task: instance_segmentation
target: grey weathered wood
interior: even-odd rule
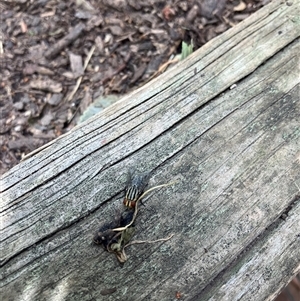
[[[175,300],[175,291],[181,291],[184,300],[272,300],[293,275],[300,270],[300,225],[299,198],[300,176],[299,25],[299,0],[287,4],[283,1],[274,1],[243,22],[207,44],[176,67],[68,133],[45,146],[3,176],[1,180],[1,287],[3,300]],[[150,186],[177,180],[177,184],[157,191],[146,200],[137,221],[135,239],[156,239],[175,234],[171,240],[163,243],[135,245],[126,249],[129,259],[122,269],[114,257],[91,243],[94,231],[106,220],[112,218],[117,210],[122,210],[122,197],[127,169],[135,167],[140,170],[153,170]],[[104,296],[105,289],[116,288],[114,293]],[[279,217],[287,211],[285,220]],[[228,89],[236,83],[236,89]]]
[[[257,242],[238,263],[233,265],[234,273],[229,269],[208,292],[206,298],[201,297],[201,300],[237,300],[241,299],[246,300],[257,300],[259,295],[261,300],[274,300],[281,287],[288,283],[292,275],[299,270],[299,227],[300,203],[298,202],[290,212],[288,219],[284,222],[278,221],[272,225],[271,229],[266,230],[261,238]]]

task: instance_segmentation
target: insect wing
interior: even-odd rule
[[[138,191],[139,195],[140,196],[143,192],[148,183],[150,177],[150,173],[149,172],[145,172],[145,173],[136,174],[132,176],[131,181],[131,186],[136,188],[135,189]]]

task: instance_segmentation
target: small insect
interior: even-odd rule
[[[98,245],[102,245],[105,249],[109,251],[110,247],[113,243],[117,243],[121,233],[120,232],[116,232],[111,229],[113,229],[117,227],[123,227],[125,226],[132,220],[134,212],[129,212],[127,211],[115,217],[112,221],[104,223],[99,229],[96,233],[93,238],[94,243]],[[131,226],[134,227],[134,224]]]
[[[135,208],[136,202],[143,192],[148,183],[148,181],[150,177],[150,172],[145,172],[147,173],[141,173],[137,174],[129,173],[127,182],[125,198],[124,197],[123,203],[126,207],[131,208]]]
[[[94,243],[100,245],[101,245],[106,249],[108,248],[111,243],[115,242],[115,238],[116,234],[112,229],[117,225],[119,225],[119,221],[115,220],[110,222],[109,222],[102,225],[94,236],[93,239]]]

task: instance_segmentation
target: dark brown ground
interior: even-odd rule
[[[0,90],[0,137],[0,175],[18,163],[23,156],[71,129],[78,121],[80,117],[90,104],[101,96],[115,94],[119,96],[138,87],[164,71],[165,67],[181,50],[182,40],[190,44],[192,39],[195,50],[217,35],[225,31],[253,13],[268,1],[250,0],[237,1],[215,0],[190,1],[128,0],[79,0],[75,1],[47,0],[11,0],[0,3],[1,18],[0,27],[2,37],[0,48],[1,69]],[[113,101],[102,100],[97,111]],[[85,70],[84,63],[90,53],[91,57]],[[74,90],[77,80],[82,76],[78,89]]]
[[[23,156],[71,129],[78,123],[80,118],[91,103],[97,101],[97,111],[116,100],[99,100],[99,96],[103,96],[115,94],[119,96],[137,88],[164,71],[166,66],[172,61],[177,60],[176,55],[180,53],[182,40],[190,45],[192,39],[195,51],[208,41],[246,18],[261,7],[269,2],[269,0],[190,0],[183,1],[137,0],[79,0],[75,1],[49,0],[10,0],[0,3],[0,106],[1,110],[0,119],[0,174],[4,173],[17,164]],[[278,300],[296,300],[300,292],[300,281],[295,278]],[[86,58],[90,57],[86,69],[84,66]],[[74,88],[79,80],[78,89]]]

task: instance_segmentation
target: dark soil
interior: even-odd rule
[[[0,2],[0,61],[1,74],[0,85],[0,138],[0,174],[4,173],[19,162],[23,156],[71,129],[78,123],[80,117],[90,104],[102,96],[115,94],[119,96],[142,85],[154,77],[162,73],[170,62],[176,61],[176,55],[180,53],[182,41],[194,45],[194,50],[198,49],[208,41],[246,18],[268,2],[256,0],[194,0],[179,1],[139,0],[82,0],[72,1],[50,0],[12,0]],[[100,101],[100,107],[108,105]]]

